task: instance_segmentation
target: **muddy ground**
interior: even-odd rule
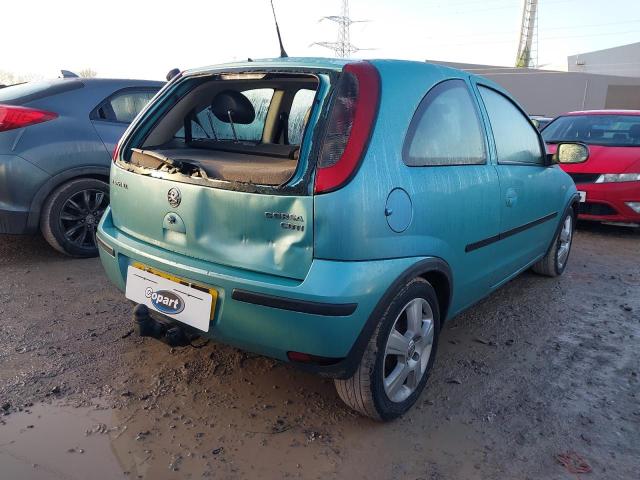
[[[53,252],[40,238],[0,237],[0,479],[222,478],[477,479],[637,479],[640,466],[640,257],[640,232],[622,228],[580,225],[565,276],[555,280],[526,273],[444,328],[435,368],[417,407],[402,419],[381,425],[354,414],[341,405],[330,381],[302,373],[289,366],[214,343],[174,349],[156,341],[132,335],[129,305],[104,277],[98,260],[71,260]],[[572,474],[556,458],[574,452],[593,472]]]

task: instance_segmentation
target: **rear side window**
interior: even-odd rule
[[[234,130],[238,140],[249,141],[261,141],[268,111],[274,93],[274,89],[268,88],[241,91],[251,102],[255,111],[255,119],[249,124],[245,124],[225,122],[218,119],[213,113],[210,106],[206,106],[203,110],[199,111],[191,121],[192,135],[192,139],[234,140]],[[184,137],[184,129],[180,129],[175,137]]]
[[[314,98],[315,98],[315,90],[307,89],[301,89],[296,92],[290,109],[288,125],[288,133],[289,143],[293,145],[300,145],[302,142],[302,137],[309,118]]]
[[[442,82],[430,90],[421,102],[411,122],[403,148],[403,160],[407,166],[442,166],[480,164],[485,163],[486,159],[484,135],[476,107],[466,84],[463,80],[456,79]]]
[[[21,104],[37,100],[61,93],[63,93],[85,87],[81,80],[66,80],[50,80],[29,82],[10,86],[0,89],[0,103],[11,104]]]
[[[157,92],[160,88],[128,88],[119,91],[113,94],[102,102],[91,114],[91,119],[122,123],[131,123],[138,114],[147,104]]]
[[[154,96],[157,90],[147,90],[145,91],[139,91],[124,93],[115,96],[111,99],[110,103],[113,110],[115,122],[131,123],[138,114]]]
[[[506,164],[544,164],[544,158],[539,138],[537,131],[526,115],[521,112],[507,97],[489,88],[480,85],[479,89],[488,114],[496,145],[498,163]]]

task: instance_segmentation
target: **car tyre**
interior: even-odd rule
[[[40,229],[47,242],[55,249],[69,256],[85,258],[97,256],[98,252],[95,240],[95,232],[101,217],[109,203],[109,187],[106,182],[92,178],[80,178],[69,181],[57,188],[47,199],[43,206],[40,221]]]
[[[354,375],[347,380],[335,379],[334,382],[339,396],[347,405],[356,411],[375,420],[386,421],[399,417],[409,410],[417,400],[425,386],[436,355],[438,337],[440,326],[440,315],[436,293],[430,283],[421,278],[414,278],[403,286],[392,299],[381,318],[366,348],[360,363]]]
[[[544,257],[532,266],[532,270],[536,273],[551,277],[555,277],[561,275],[564,271],[568,262],[570,252],[575,228],[575,214],[572,207],[562,220],[561,228],[555,236],[551,247]]]

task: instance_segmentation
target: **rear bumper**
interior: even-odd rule
[[[45,172],[20,156],[0,153],[0,234],[17,234],[32,233],[37,230],[37,221],[34,225],[28,221],[31,210],[31,204],[36,193],[50,176]]]
[[[0,209],[0,234],[18,234],[31,233],[27,226],[29,214],[29,212],[21,211],[4,210]]]
[[[287,352],[293,351],[336,360],[333,365],[301,366],[327,376],[345,378],[351,375],[359,362],[360,348],[364,341],[365,327],[377,304],[392,283],[421,258],[410,258],[361,262],[349,262],[314,260],[305,279],[301,281],[228,267],[173,253],[138,240],[117,229],[112,222],[111,211],[107,210],[101,222],[98,232],[101,259],[107,275],[118,288],[124,291],[128,266],[137,261],[156,269],[215,288],[219,292],[215,313],[206,335],[218,341],[288,362]]]
[[[627,202],[640,202],[640,182],[622,182],[618,183],[584,184],[576,184],[577,190],[586,192],[586,202],[581,203],[579,207],[579,219],[609,222],[637,223],[640,224],[640,215],[627,205]]]

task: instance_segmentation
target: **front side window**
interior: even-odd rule
[[[504,164],[544,164],[544,157],[537,131],[528,118],[505,96],[489,88],[480,85],[479,89],[488,114],[496,146],[498,162]]]
[[[265,123],[270,104],[275,90],[268,88],[262,88],[242,91],[242,94],[250,100],[254,108],[255,114],[254,120],[248,124],[234,123],[221,121],[214,115],[210,106],[207,106],[196,114],[192,121],[192,139],[228,140],[237,140],[258,142],[262,140]],[[184,130],[182,129],[175,135],[179,137],[184,137]]]
[[[440,166],[482,164],[486,161],[484,134],[473,99],[465,82],[457,79],[443,82],[432,88],[422,100],[411,122],[403,148],[403,160],[407,166]]]
[[[636,147],[640,146],[640,116],[622,115],[572,115],[570,116],[560,117],[548,125],[542,133],[545,142],[549,143],[572,142],[581,142],[589,144],[608,146],[627,146]]]

